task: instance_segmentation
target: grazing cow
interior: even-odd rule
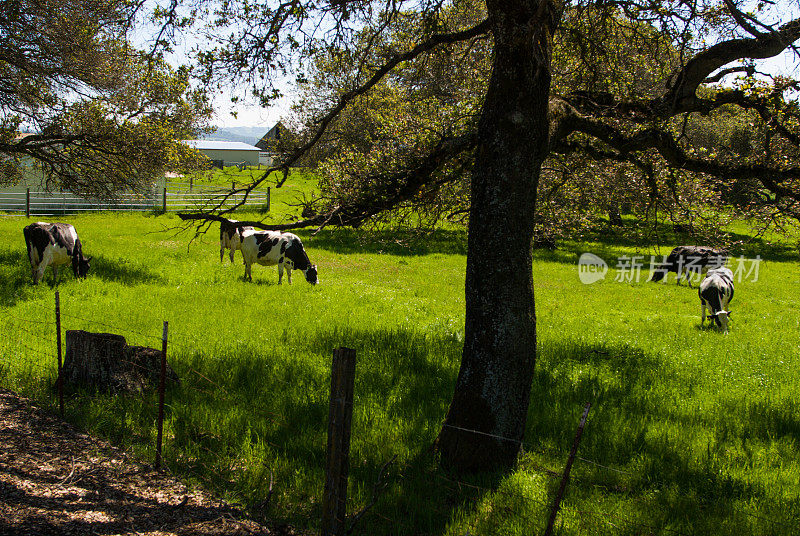
[[[47,267],[52,265],[54,286],[58,281],[58,267],[71,262],[74,274],[79,278],[85,278],[89,270],[91,257],[87,258],[83,255],[81,242],[74,227],[70,224],[37,222],[26,226],[23,230],[32,271],[33,283],[37,284],[43,277]]]
[[[314,284],[318,283],[316,265],[312,265],[304,249],[300,238],[293,234],[270,231],[257,231],[247,230],[242,233],[241,249],[245,265],[245,280],[252,281],[251,267],[254,262],[266,266],[278,265],[279,281],[280,285],[285,267],[288,280],[291,285],[291,273],[293,269],[303,270],[307,282]]]
[[[728,331],[728,323],[731,312],[726,310],[734,295],[733,272],[729,269],[723,267],[709,270],[700,285],[698,291],[701,303],[701,327],[704,325],[706,317],[706,308],[708,307],[711,311],[710,318],[727,333]]]
[[[690,274],[694,273],[699,275],[703,269],[722,267],[725,263],[729,254],[727,250],[710,248],[705,246],[678,246],[672,250],[663,263],[653,271],[650,281],[656,282],[661,280],[670,272],[677,272],[677,284],[679,284],[684,273],[690,288],[692,288]]]
[[[220,221],[220,261],[223,262],[225,248],[230,250],[229,256],[232,264],[234,261],[234,255],[235,251],[241,249],[241,244],[242,232],[246,230],[253,230],[253,227],[237,225],[238,220]]]

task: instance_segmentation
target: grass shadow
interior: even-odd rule
[[[630,496],[648,505],[647,525],[691,532],[724,524],[733,511],[741,512],[742,499],[754,504],[778,500],[763,485],[728,467],[724,454],[737,449],[752,435],[758,434],[758,441],[774,441],[777,429],[795,443],[800,437],[800,420],[797,416],[797,404],[792,401],[765,412],[766,404],[737,401],[717,410],[697,412],[691,409],[694,403],[701,404],[686,376],[703,372],[676,370],[659,356],[650,354],[632,345],[587,344],[579,341],[543,342],[536,369],[525,441],[536,459],[563,463],[570,448],[580,414],[586,402],[593,403],[588,423],[578,453],[586,462],[578,461],[573,471],[572,493],[590,502],[600,488],[624,501]],[[742,415],[742,419],[731,419],[730,415]]]
[[[593,253],[607,260],[629,255],[632,248],[644,255],[668,255],[674,245],[711,245],[704,243],[703,239],[694,234],[677,230],[672,225],[661,222],[654,224],[643,224],[639,221],[626,219],[621,226],[599,225],[582,236],[580,240],[563,240],[558,242],[556,249],[534,249],[534,258],[547,261],[575,264],[582,253],[587,252]],[[725,244],[733,244],[728,248],[732,257],[756,258],[757,255],[763,260],[782,262],[795,262],[800,260],[800,248],[788,238],[774,241],[759,237],[755,238],[745,234],[730,231],[726,233]]]
[[[420,256],[438,253],[443,254],[466,255],[466,231],[437,229],[433,230],[373,230],[344,228],[332,229],[327,228],[314,235],[300,233],[306,245],[340,254],[357,254],[361,253],[380,254],[388,254],[400,256]]]
[[[376,508],[381,516],[367,516],[358,527],[362,533],[413,533],[422,525],[431,533],[441,533],[449,516],[431,516],[427,505],[446,509],[464,501],[462,495],[444,487],[432,488],[429,480],[443,476],[430,450],[452,390],[462,343],[455,337],[441,337],[408,330],[334,330],[318,333],[309,339],[285,335],[279,347],[257,348],[251,346],[225,347],[186,353],[179,349],[171,352],[171,364],[181,378],[181,384],[167,392],[167,404],[170,409],[167,454],[172,469],[248,506],[255,513],[279,523],[303,526],[320,516],[325,461],[330,378],[330,358],[333,348],[346,345],[358,351],[350,473],[352,510],[369,502],[374,481],[384,463],[397,453],[402,461],[389,468],[388,480],[393,484]],[[135,400],[106,399],[101,394],[79,411],[84,423],[119,443],[132,442],[152,442],[152,413]],[[278,486],[268,506],[262,505],[272,481]],[[390,422],[394,425],[376,431],[377,422]],[[396,519],[400,529],[385,520]],[[309,498],[298,502],[298,495]]]
[[[467,233],[465,229],[406,230],[375,230],[340,228],[327,228],[314,235],[308,232],[298,231],[306,245],[341,254],[354,254],[363,253],[380,254],[384,253],[400,256],[417,256],[435,254],[467,255]],[[622,226],[600,226],[578,240],[560,240],[555,249],[537,248],[533,250],[533,259],[569,264],[576,264],[581,254],[588,251],[606,259],[618,258],[630,254],[631,247],[645,255],[666,256],[676,244],[702,244],[703,240],[692,234],[675,230],[672,225],[658,222],[650,233],[643,233],[640,222],[626,220]],[[728,231],[726,241],[735,245],[729,248],[732,257],[756,258],[779,262],[792,262],[800,260],[800,249],[788,239],[781,241],[773,241]]]
[[[102,255],[92,255],[91,266],[88,278],[94,277],[105,281],[112,282],[128,286],[133,286],[143,284],[157,283],[162,280],[161,276],[150,270],[146,266],[129,261],[106,257]]]
[[[26,301],[33,298],[35,294],[30,265],[26,250],[21,248],[0,250],[0,304],[12,306],[21,301]],[[161,277],[141,266],[101,256],[96,255],[92,257],[89,279],[95,277],[104,280],[130,286],[140,284],[153,283],[159,281]],[[59,268],[59,286],[76,283],[75,278],[70,265],[65,265]],[[53,289],[53,275],[52,268],[48,268],[45,272],[44,280],[39,283]]]
[[[0,304],[8,306],[12,306],[21,301],[25,301],[33,297],[33,289],[30,263],[25,249],[18,250],[4,249],[0,251]]]
[[[168,392],[169,426],[166,459],[172,470],[246,505],[254,514],[305,528],[320,516],[328,412],[330,356],[334,347],[347,346],[357,349],[356,377],[350,476],[350,511],[356,511],[369,502],[375,481],[385,462],[397,453],[399,461],[387,469],[388,488],[357,528],[360,534],[443,534],[455,517],[480,510],[486,501],[502,501],[498,488],[513,487],[512,475],[498,473],[458,477],[441,469],[431,448],[450,401],[463,343],[459,338],[405,329],[332,329],[314,333],[310,338],[285,332],[274,345],[257,347],[248,344],[171,353],[172,364],[181,377],[181,385]],[[570,500],[591,502],[598,490],[645,507],[640,523],[692,533],[692,528],[724,523],[743,500],[769,503],[773,498],[762,486],[719,466],[718,455],[741,440],[741,433],[721,426],[726,414],[744,414],[735,426],[752,427],[759,438],[767,439],[776,432],[796,442],[800,437],[797,403],[787,403],[767,411],[763,404],[733,405],[712,413],[689,413],[675,402],[694,396],[684,373],[670,366],[664,358],[627,344],[589,344],[574,340],[543,341],[533,383],[525,445],[518,472],[531,466],[526,455],[547,468],[564,465],[584,403],[594,404],[578,455],[589,461],[577,461],[570,486]],[[133,403],[122,412],[108,406],[128,403],[108,399],[80,412],[87,425],[109,427],[103,432],[119,442],[152,441],[152,408]],[[544,478],[543,503],[549,504],[556,480]],[[508,516],[500,504],[496,516]],[[698,444],[694,436],[711,438]],[[672,387],[663,391],[659,388],[664,382]]]

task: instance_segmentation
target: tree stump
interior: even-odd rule
[[[105,392],[134,392],[157,388],[159,381],[161,350],[139,346],[127,346],[124,336],[107,333],[93,333],[80,330],[67,330],[66,335],[66,350],[62,373],[65,387],[93,388]],[[166,378],[168,382],[177,383],[178,377],[168,364]]]

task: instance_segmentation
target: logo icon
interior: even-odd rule
[[[579,257],[578,268],[578,273],[580,281],[584,284],[591,284],[600,280],[604,279],[608,269],[607,263],[599,257],[591,253],[584,253]]]

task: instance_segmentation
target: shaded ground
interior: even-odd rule
[[[240,510],[200,491],[192,490],[174,478],[154,471],[150,466],[133,461],[122,451],[79,432],[61,420],[33,406],[31,402],[9,391],[0,389],[0,533],[4,536],[75,535],[218,536],[295,534],[290,528],[270,529],[245,517]]]

